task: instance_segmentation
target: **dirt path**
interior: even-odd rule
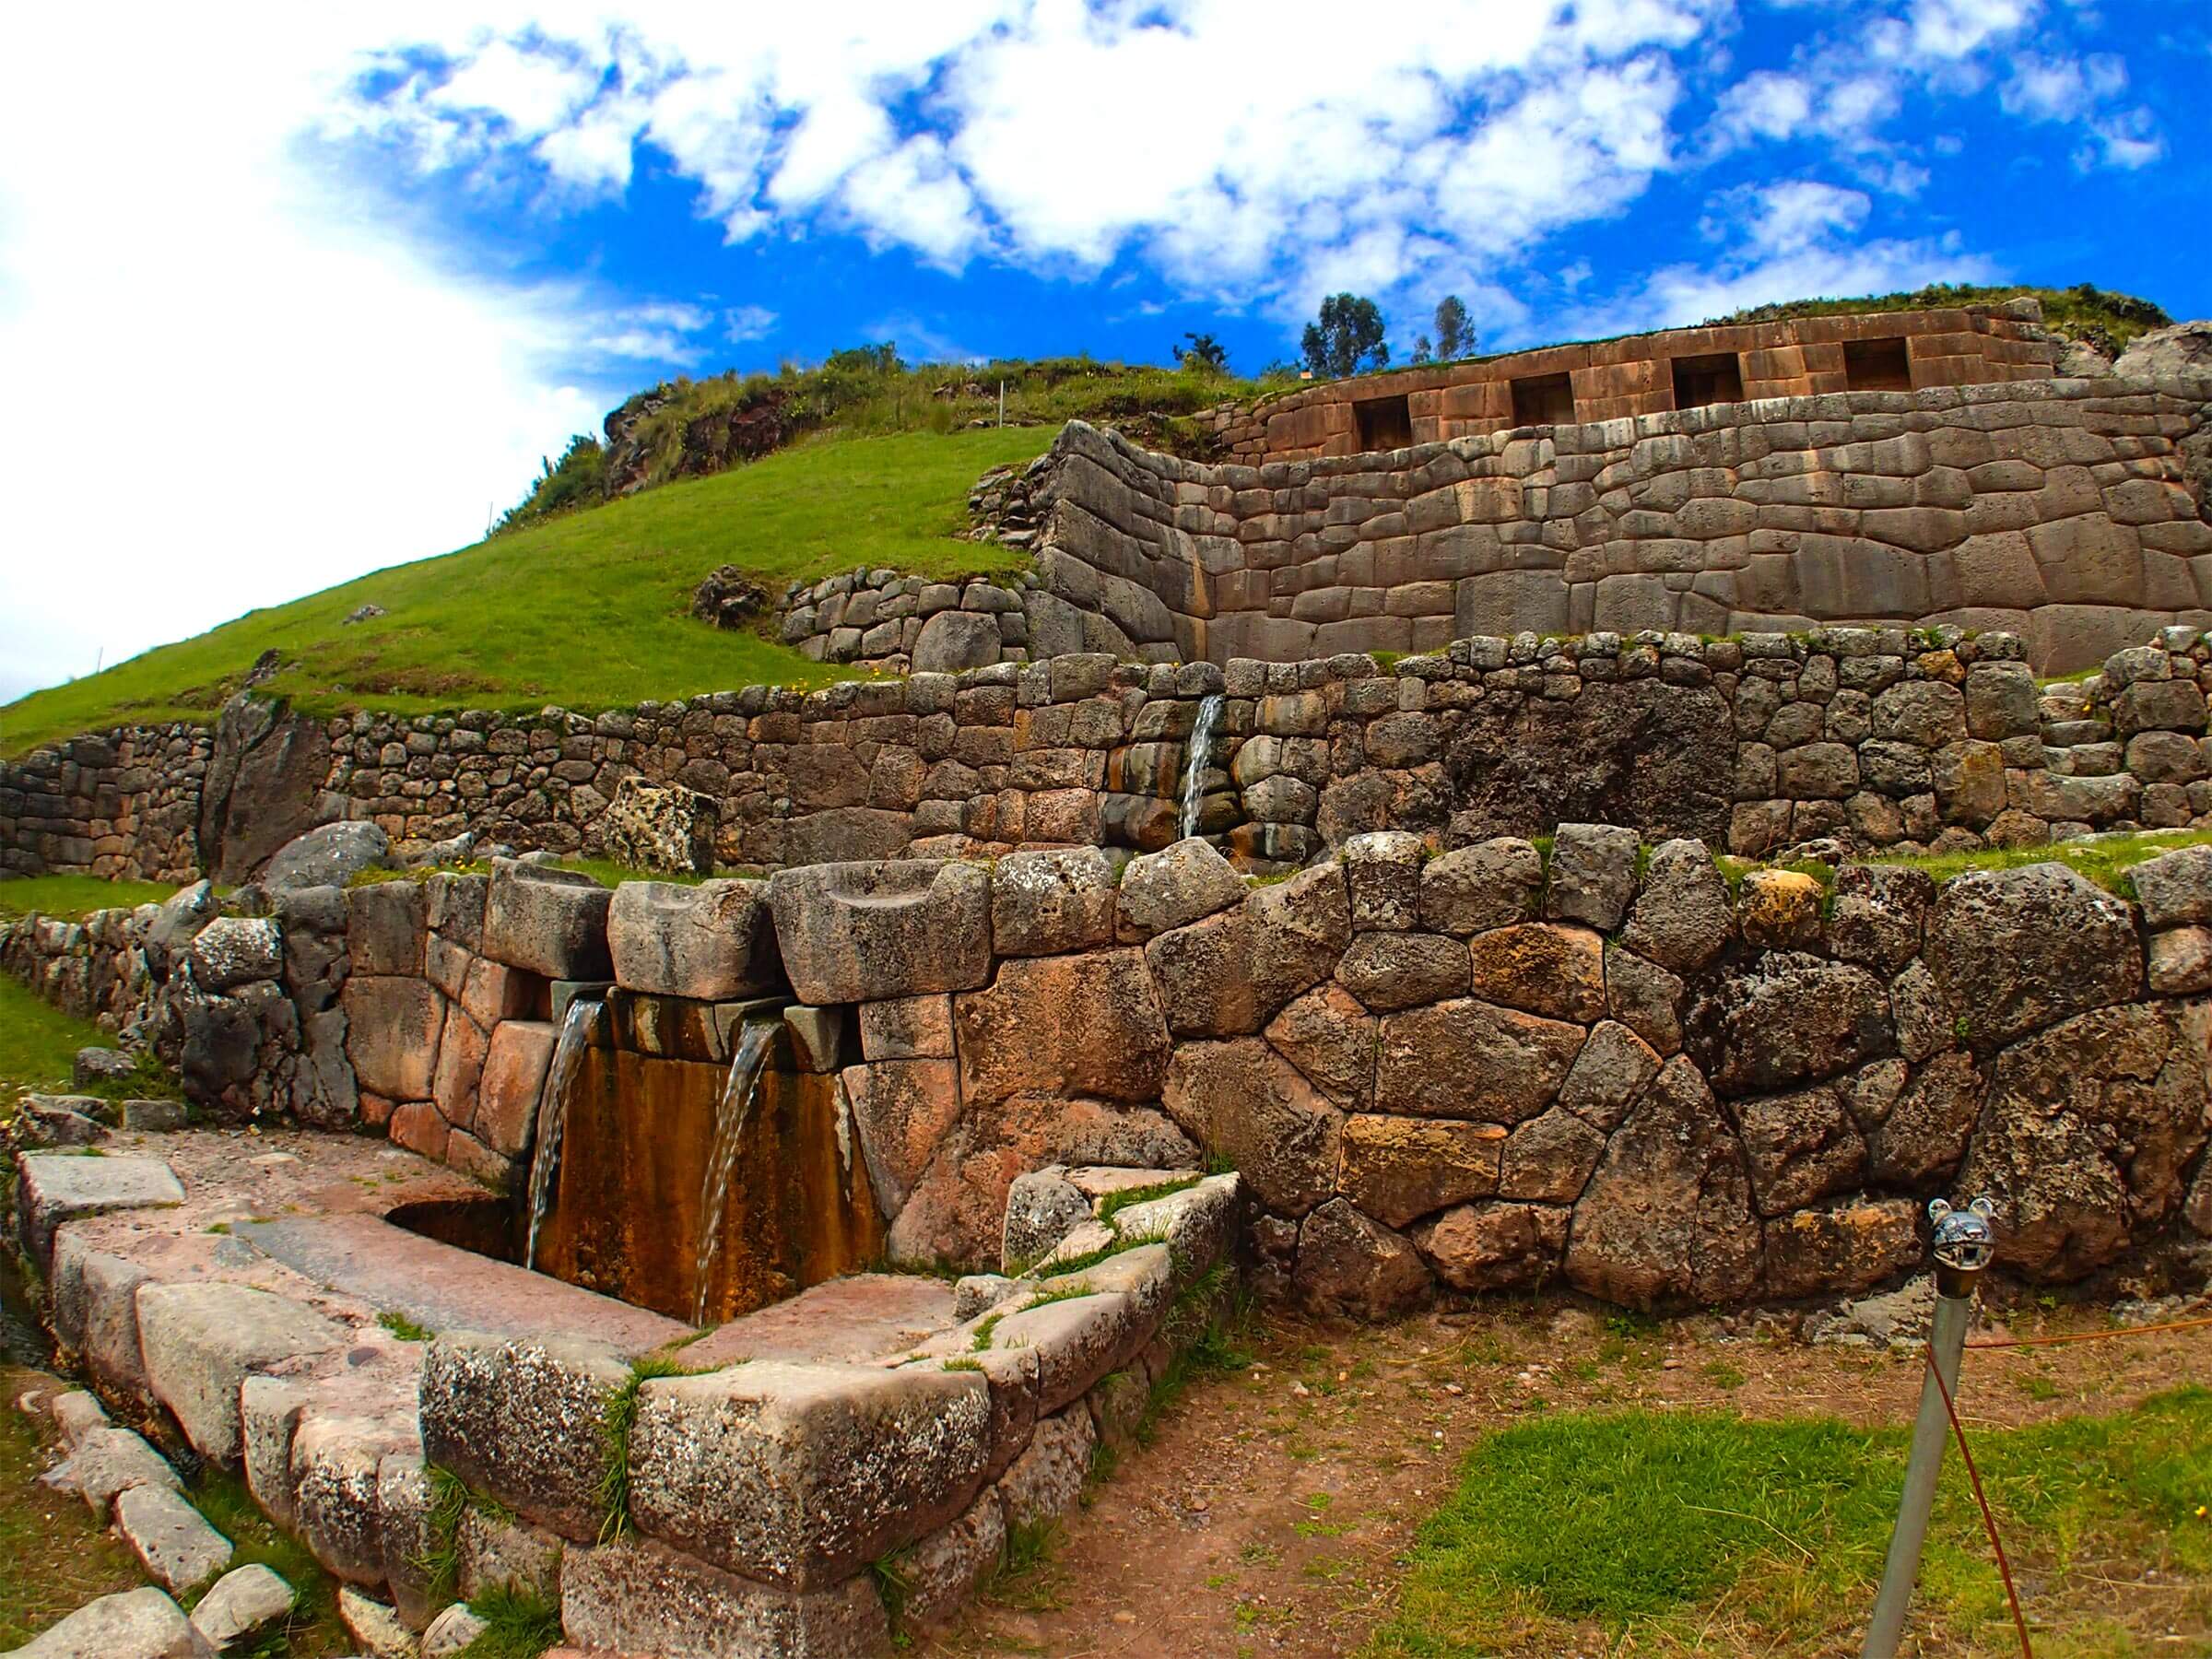
[[[1733,1409],[1753,1418],[1826,1413],[1864,1427],[1910,1421],[1922,1373],[1919,1353],[1806,1345],[1769,1323],[1695,1319],[1652,1326],[1554,1300],[1422,1317],[1382,1330],[1343,1331],[1287,1320],[1268,1323],[1248,1342],[1258,1361],[1246,1374],[1202,1381],[1167,1415],[1152,1445],[1127,1452],[1094,1502],[1068,1524],[1046,1564],[1006,1579],[959,1627],[917,1645],[936,1655],[1040,1654],[1057,1659],[1182,1659],[1191,1655],[1278,1655],[1328,1659],[1354,1653],[1394,1607],[1404,1555],[1418,1525],[1450,1489],[1459,1456],[1477,1436],[1544,1406]],[[1970,1353],[1959,1403],[1970,1430],[2124,1408],[2164,1388],[2212,1379],[2212,1328],[2048,1348]],[[2019,1306],[2010,1314],[2013,1335],[2106,1327],[2103,1314]],[[1605,1652],[1605,1637],[1593,1628],[1591,1653]]]

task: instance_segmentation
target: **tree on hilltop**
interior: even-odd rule
[[[1228,356],[1226,347],[1210,333],[1186,333],[1182,338],[1190,344],[1174,347],[1177,361],[1183,367],[1217,373],[1227,372]]]
[[[1389,356],[1383,317],[1371,299],[1341,292],[1323,300],[1317,320],[1306,325],[1300,341],[1306,366],[1317,375],[1338,379],[1388,365]]]
[[[1436,359],[1447,361],[1472,354],[1477,348],[1478,336],[1471,325],[1466,307],[1457,295],[1446,295],[1436,306],[1432,321],[1435,333],[1433,352]]]

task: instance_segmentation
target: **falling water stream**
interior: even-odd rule
[[[569,1005],[537,1105],[529,1182],[529,1221],[523,1265],[535,1268],[540,1232],[552,1204],[569,1100],[586,1050],[596,1035],[605,1005],[579,997]]]
[[[742,1137],[772,1042],[781,1027],[781,1020],[764,1020],[744,1025],[716,1107],[711,1151],[703,1172],[700,1208],[702,1222],[698,1237],[693,1299],[692,1324],[706,1324],[712,1272],[720,1255],[727,1197]]]
[[[1193,732],[1189,740],[1181,797],[1179,832],[1185,839],[1198,834],[1203,812],[1203,778],[1226,705],[1226,695],[1215,692],[1201,699]]]

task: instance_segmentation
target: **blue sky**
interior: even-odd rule
[[[1758,300],[1970,280],[2097,284],[2147,295],[2181,317],[2212,314],[2205,257],[2212,0],[1381,0],[1342,5],[970,0],[769,7],[396,1],[376,8],[244,8],[213,29],[159,7],[92,25],[47,12],[16,42],[26,74],[0,107],[0,443],[38,460],[0,516],[0,698],[371,569],[463,544],[521,492],[537,459],[630,391],[667,374],[758,367],[888,337],[910,358],[1069,353],[1162,360],[1185,329],[1216,333],[1245,371],[1288,356],[1321,295],[1347,288],[1380,300],[1402,359],[1439,295],[1462,294],[1488,348],[1694,321]]]

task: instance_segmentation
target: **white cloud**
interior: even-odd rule
[[[1838,297],[1907,290],[1937,281],[1987,282],[2002,276],[1991,261],[1965,251],[1954,237],[1860,240],[1874,205],[1864,193],[1806,178],[1723,192],[1707,202],[1700,230],[1720,247],[1709,261],[1672,264],[1654,271],[1625,294],[1571,312],[1566,322],[1574,335],[1596,335],[1691,324],[1754,305],[1814,296]]]
[[[1915,55],[1936,60],[1959,60],[2023,29],[2041,10],[2037,0],[1914,0],[1909,11],[1910,48]]]
[[[772,332],[778,320],[778,313],[762,306],[748,304],[731,309],[724,315],[724,338],[733,343],[747,343],[762,338]]]
[[[2161,159],[2167,152],[2166,141],[2159,132],[2151,112],[2140,107],[2088,123],[2090,141],[2075,153],[2076,165],[2085,171],[2100,163],[2129,171],[2143,168]]]
[[[1735,238],[1749,253],[1759,258],[1797,255],[1818,243],[1831,242],[1858,230],[1867,218],[1872,205],[1865,194],[1811,180],[1797,180],[1729,193],[1716,202],[1702,227],[1710,239]]]
[[[8,390],[0,402],[0,453],[37,458],[38,488],[14,490],[0,512],[0,700],[381,565],[448,549],[479,535],[487,519],[572,431],[591,429],[622,383],[576,385],[571,376],[593,307],[571,288],[523,288],[458,276],[360,219],[359,200],[330,190],[295,144],[330,96],[324,73],[346,61],[345,43],[317,37],[310,12],[258,34],[210,29],[188,12],[149,10],[131,20],[131,50],[100,53],[100,107],[88,110],[84,83],[63,73],[18,75],[0,108],[0,359]],[[139,413],[157,412],[162,436],[127,444],[54,433],[57,411],[107,408],[124,395]],[[81,30],[52,7],[15,20],[9,46],[20,65],[73,63],[82,54]]]

